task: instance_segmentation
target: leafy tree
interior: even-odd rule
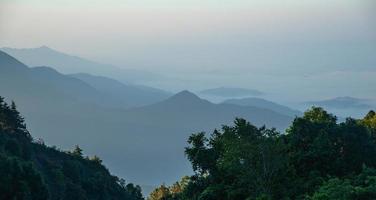
[[[64,199],[116,200],[142,200],[141,188],[130,183],[125,186],[125,182],[120,182],[118,177],[111,175],[99,158],[95,156],[91,159],[82,157],[82,149],[77,145],[73,151],[68,153],[60,151],[55,147],[49,147],[42,143],[33,141],[20,114],[17,110],[14,102],[9,106],[0,96],[0,199],[35,200],[42,200],[49,199],[53,200]]]
[[[256,200],[291,199],[323,200],[330,199],[375,199],[376,143],[374,121],[376,117],[373,111],[369,112],[363,120],[346,119],[343,123],[338,123],[335,116],[318,107],[313,107],[304,113],[303,117],[296,117],[284,135],[273,129],[268,129],[264,127],[258,128],[243,119],[236,119],[233,126],[223,126],[221,130],[215,130],[209,137],[203,132],[192,134],[187,141],[189,145],[185,150],[188,159],[191,163],[195,174],[191,176],[183,188],[178,183],[170,187],[161,186],[151,193],[160,199],[203,200],[228,200],[237,199]]]
[[[362,173],[356,176],[352,176],[348,178],[342,179],[338,178],[334,178],[330,179],[323,184],[311,197],[307,197],[307,200],[371,200],[376,199],[376,170],[374,169],[365,167],[362,172]]]
[[[103,161],[97,156],[95,154],[90,160],[98,164],[102,164]]]
[[[6,157],[2,155],[0,157],[0,199],[32,199],[39,200],[48,199],[49,196],[47,188],[40,175],[33,166],[31,162],[26,162],[19,159],[15,157]]]
[[[73,151],[72,150],[72,155],[80,157],[82,157],[83,153],[82,154],[83,150],[77,145],[75,145],[75,147]]]
[[[272,129],[267,129],[264,127],[258,128],[243,119],[236,119],[234,127],[224,126],[222,132],[214,131],[210,138],[206,138],[204,133],[193,134],[188,141],[191,146],[186,148],[187,157],[191,161],[193,168],[197,173],[196,177],[192,180],[191,185],[201,185],[201,193],[197,198],[208,199],[238,199],[255,198],[262,195],[267,196],[282,196],[283,189],[276,184],[286,182],[283,175],[289,172],[286,169],[287,163],[282,142],[279,138],[279,133]],[[189,188],[198,188],[190,186]]]
[[[364,163],[371,167],[376,165],[374,157],[376,154],[375,144],[370,140],[372,140],[365,127],[356,122],[358,121],[349,118],[344,123],[336,124],[336,118],[321,108],[314,107],[305,113],[303,117],[295,119],[292,125],[288,130],[285,139],[288,147],[289,162],[296,174],[295,183],[298,187],[296,193],[310,193],[321,184],[324,179],[328,176],[342,177],[348,174],[360,172]]]
[[[142,195],[141,188],[141,187],[137,185],[135,186],[134,184],[130,183],[128,184],[127,184],[125,188],[130,195],[131,197],[131,199],[136,200],[142,200],[144,199]]]

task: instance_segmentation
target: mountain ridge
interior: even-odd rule
[[[161,80],[165,78],[161,75],[145,71],[134,69],[129,68],[125,69],[109,64],[105,64],[92,61],[88,59],[62,52],[59,51],[46,46],[43,46],[35,48],[24,48],[20,49],[16,48],[4,47],[0,48],[3,51],[19,60],[29,66],[50,66],[52,67],[61,73],[65,74],[80,73],[88,73],[96,75],[102,75],[113,78],[126,84],[130,83],[141,84],[156,79]]]
[[[59,73],[52,76],[60,76],[52,79],[38,73],[42,71],[50,71],[42,67],[38,69],[28,68],[12,71],[12,76],[6,76],[0,72],[0,90],[7,99],[16,101],[19,106],[21,112],[25,114],[26,121],[31,131],[35,134],[36,138],[43,138],[47,144],[56,145],[66,148],[70,148],[74,145],[79,144],[90,154],[100,156],[106,164],[116,175],[126,177],[130,181],[145,185],[157,185],[163,182],[170,183],[182,174],[188,174],[192,173],[181,149],[186,143],[186,139],[193,132],[210,131],[215,128],[220,128],[220,125],[232,123],[235,117],[243,117],[258,126],[264,125],[284,130],[293,119],[290,117],[264,109],[233,105],[215,104],[200,98],[188,91],[184,91],[167,99],[152,104],[134,108],[124,109],[112,106],[108,96],[104,95],[103,103],[85,99],[79,102],[70,90],[81,89],[75,83],[85,83],[80,80]],[[85,84],[92,91],[96,90],[89,85]],[[7,71],[1,64],[0,70]],[[132,159],[132,163],[126,162]],[[64,89],[65,85],[70,85]]]
[[[302,115],[303,113],[297,110],[292,109],[286,106],[270,101],[262,98],[250,97],[249,98],[235,99],[229,99],[222,102],[223,103],[228,104],[232,104],[246,106],[251,106],[268,109],[286,115],[293,117]]]

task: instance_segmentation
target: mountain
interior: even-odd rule
[[[326,100],[318,101],[314,101],[306,102],[306,104],[310,104],[314,105],[327,107],[339,109],[349,109],[353,108],[358,109],[367,109],[371,108],[371,105],[367,104],[369,103],[369,100],[356,98],[350,97],[337,97],[335,98]]]
[[[303,113],[297,110],[292,109],[286,106],[282,105],[260,98],[245,98],[241,99],[232,99],[226,100],[222,103],[227,104],[231,104],[245,106],[250,106],[267,109],[274,111],[281,114],[293,117],[297,116],[301,116]]]
[[[27,199],[36,200],[59,199],[65,200],[76,199],[112,199],[143,200],[140,187],[132,184],[127,184],[117,177],[111,174],[98,157],[84,157],[81,150],[78,146],[72,152],[66,152],[59,150],[55,147],[48,147],[40,140],[34,143],[29,132],[25,129],[25,125],[19,113],[15,108],[13,103],[10,107],[4,102],[2,97],[0,97],[0,192],[0,199]]]
[[[50,48],[46,46],[42,46],[37,48],[30,48],[20,49],[4,47],[0,49],[1,50],[14,57],[29,66],[50,66],[60,72],[65,74],[80,73],[87,73],[91,74],[104,76],[113,78],[120,81],[124,83],[136,83],[141,84],[153,80],[160,79],[164,79],[161,75],[133,69],[123,69],[107,64],[103,64],[95,62],[79,57],[60,52]]]
[[[211,129],[215,127],[219,124],[230,123],[237,117],[241,117],[249,120],[257,126],[267,125],[269,127],[274,127],[280,130],[284,130],[292,119],[291,117],[273,111],[268,109],[251,106],[243,106],[228,104],[215,104],[200,98],[196,95],[188,91],[182,91],[164,101],[147,106],[128,110],[128,111],[135,120],[145,120],[160,124],[169,124],[169,126],[185,127],[197,127],[203,130]]]
[[[239,88],[221,87],[217,88],[215,88],[203,90],[199,92],[200,94],[207,95],[215,96],[220,97],[239,97],[254,96],[258,96],[264,94],[260,91],[251,89]]]
[[[101,76],[96,76],[88,74],[82,73],[77,74],[71,74],[70,76],[80,80],[88,84],[99,91],[103,93],[108,98],[116,99],[121,102],[122,107],[126,108],[143,106],[167,99],[171,94],[165,91],[149,87],[138,85],[123,84],[122,82],[109,78]]]
[[[100,92],[84,82],[78,79],[64,75],[49,67],[38,67],[30,68],[25,65],[14,58],[5,53],[0,51],[0,91],[2,95],[12,99],[17,99],[22,102],[21,105],[28,109],[33,109],[39,106],[45,105],[45,109],[50,109],[50,106],[58,104],[62,107],[71,105],[79,102],[82,103],[96,105],[107,105],[116,107],[121,106],[109,98],[107,98]]]
[[[322,107],[331,112],[334,113],[341,118],[344,118],[350,116],[355,118],[359,118],[363,116],[371,109],[375,109],[376,107],[376,101],[368,99],[362,99],[351,97],[335,97],[337,98],[328,99],[324,100],[316,101],[303,102],[302,105],[303,107],[312,106],[318,106]]]
[[[284,130],[294,118],[265,109],[248,106],[249,107],[227,104],[215,104],[200,98],[196,95],[188,91],[182,91],[164,101],[139,108],[129,109],[121,118],[133,126],[124,128],[134,133],[133,138],[137,138],[133,144],[139,149],[135,154],[137,153],[139,157],[149,157],[158,162],[147,161],[148,164],[144,165],[140,162],[138,166],[136,164],[131,167],[139,169],[143,168],[144,174],[150,178],[164,180],[168,182],[172,181],[174,176],[179,176],[179,174],[191,174],[192,172],[189,168],[189,164],[184,158],[183,147],[186,146],[186,141],[190,134],[203,131],[209,132],[216,128],[220,128],[220,124],[231,124],[236,117],[241,117],[251,121],[255,125],[260,126],[265,125],[269,127],[275,127],[280,130]],[[132,154],[133,149],[125,153]]]
[[[45,66],[29,68],[25,65],[14,58],[1,51],[0,58],[1,63],[0,70],[2,72],[0,75],[2,85],[0,85],[1,92],[8,97],[22,100],[27,98],[21,98],[25,93],[29,94],[28,98],[39,99],[40,103],[50,104],[51,101],[63,101],[62,106],[67,102],[71,103],[78,101],[96,105],[100,105],[105,107],[120,108],[127,108],[141,106],[157,102],[167,98],[170,94],[161,90],[150,88],[145,86],[127,85],[115,80],[104,77],[94,76],[87,74],[76,74],[68,76],[60,73],[54,69]],[[28,104],[24,106],[32,109],[33,106]],[[6,87],[11,84],[14,87]],[[28,103],[33,103],[33,100]]]
[[[138,180],[142,181],[146,184],[152,185],[160,182],[149,174],[143,175],[144,171],[143,166],[146,161],[154,162],[155,160],[146,153],[142,154],[146,147],[138,143],[146,139],[138,136],[142,133],[148,133],[153,131],[154,127],[145,127],[142,121],[135,123],[130,123],[122,118],[131,118],[131,116],[126,116],[127,112],[120,107],[112,106],[118,102],[109,101],[106,95],[82,81],[73,77],[61,74],[54,70],[46,67],[30,68],[9,55],[0,51],[0,95],[4,96],[7,101],[14,100],[18,105],[19,110],[24,114],[29,130],[33,133],[35,138],[42,138],[48,144],[53,145],[57,145],[64,149],[71,148],[78,144],[84,148],[90,155],[99,155],[109,167],[114,169],[115,174],[128,177],[128,180]],[[134,160],[134,164],[130,164],[127,159]],[[139,149],[136,145],[140,145]]]
[[[63,75],[52,69],[46,67],[30,68],[5,53],[0,52],[0,95],[5,97],[8,101],[13,100],[18,104],[18,108],[24,115],[29,129],[33,134],[35,138],[43,138],[46,144],[59,146],[64,149],[69,149],[78,144],[90,155],[98,155],[114,174],[124,177],[129,181],[145,185],[157,185],[163,182],[171,183],[183,174],[191,174],[192,172],[184,156],[184,148],[186,144],[186,140],[191,133],[203,131],[210,131],[222,124],[229,124],[237,117],[243,117],[258,126],[265,124],[269,127],[275,127],[281,130],[285,129],[293,118],[270,110],[249,106],[243,106],[227,104],[215,104],[200,98],[188,91],[184,91],[156,103],[135,108],[125,109],[119,106],[114,106],[121,102],[118,98],[110,98],[107,94],[100,91],[100,85],[104,89],[108,87],[117,89],[125,87],[108,80],[112,84],[107,85],[103,83],[95,85],[68,75]]]

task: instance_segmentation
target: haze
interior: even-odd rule
[[[178,1],[159,0],[101,1],[76,0],[72,1],[11,0],[1,0],[0,5],[0,43],[2,47],[27,48],[45,45],[54,49],[100,62],[112,64],[122,68],[138,69],[158,73],[168,77],[163,81],[143,83],[152,86],[174,91],[185,89],[196,90],[221,86],[240,87],[262,90],[272,98],[285,102],[330,98],[349,95],[360,98],[376,98],[376,40],[374,2],[363,0],[319,0],[303,1],[299,0],[213,1],[184,0]]]

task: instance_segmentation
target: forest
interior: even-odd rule
[[[118,200],[122,199],[131,200],[139,200],[143,199],[140,187],[131,183],[126,184],[124,180],[110,174],[108,170],[102,163],[101,159],[97,156],[89,157],[83,156],[82,149],[78,146],[72,151],[65,152],[60,150],[55,147],[48,147],[40,140],[34,140],[26,128],[23,118],[18,111],[14,102],[9,105],[0,96],[0,199],[9,200],[83,200],[91,199],[96,200]]]
[[[319,107],[313,107],[304,113],[303,117],[296,117],[285,133],[280,133],[275,130],[263,127],[259,128],[243,119],[236,119],[233,126],[223,126],[222,130],[214,130],[212,134],[208,135],[202,132],[191,135],[188,140],[189,146],[185,148],[186,157],[191,163],[195,174],[191,176],[186,176],[171,186],[161,185],[152,192],[148,198],[150,200],[273,200],[284,199],[325,200],[365,200],[376,199],[376,116],[374,111],[370,111],[364,118],[359,120],[348,118],[344,121],[339,123],[336,117]]]

